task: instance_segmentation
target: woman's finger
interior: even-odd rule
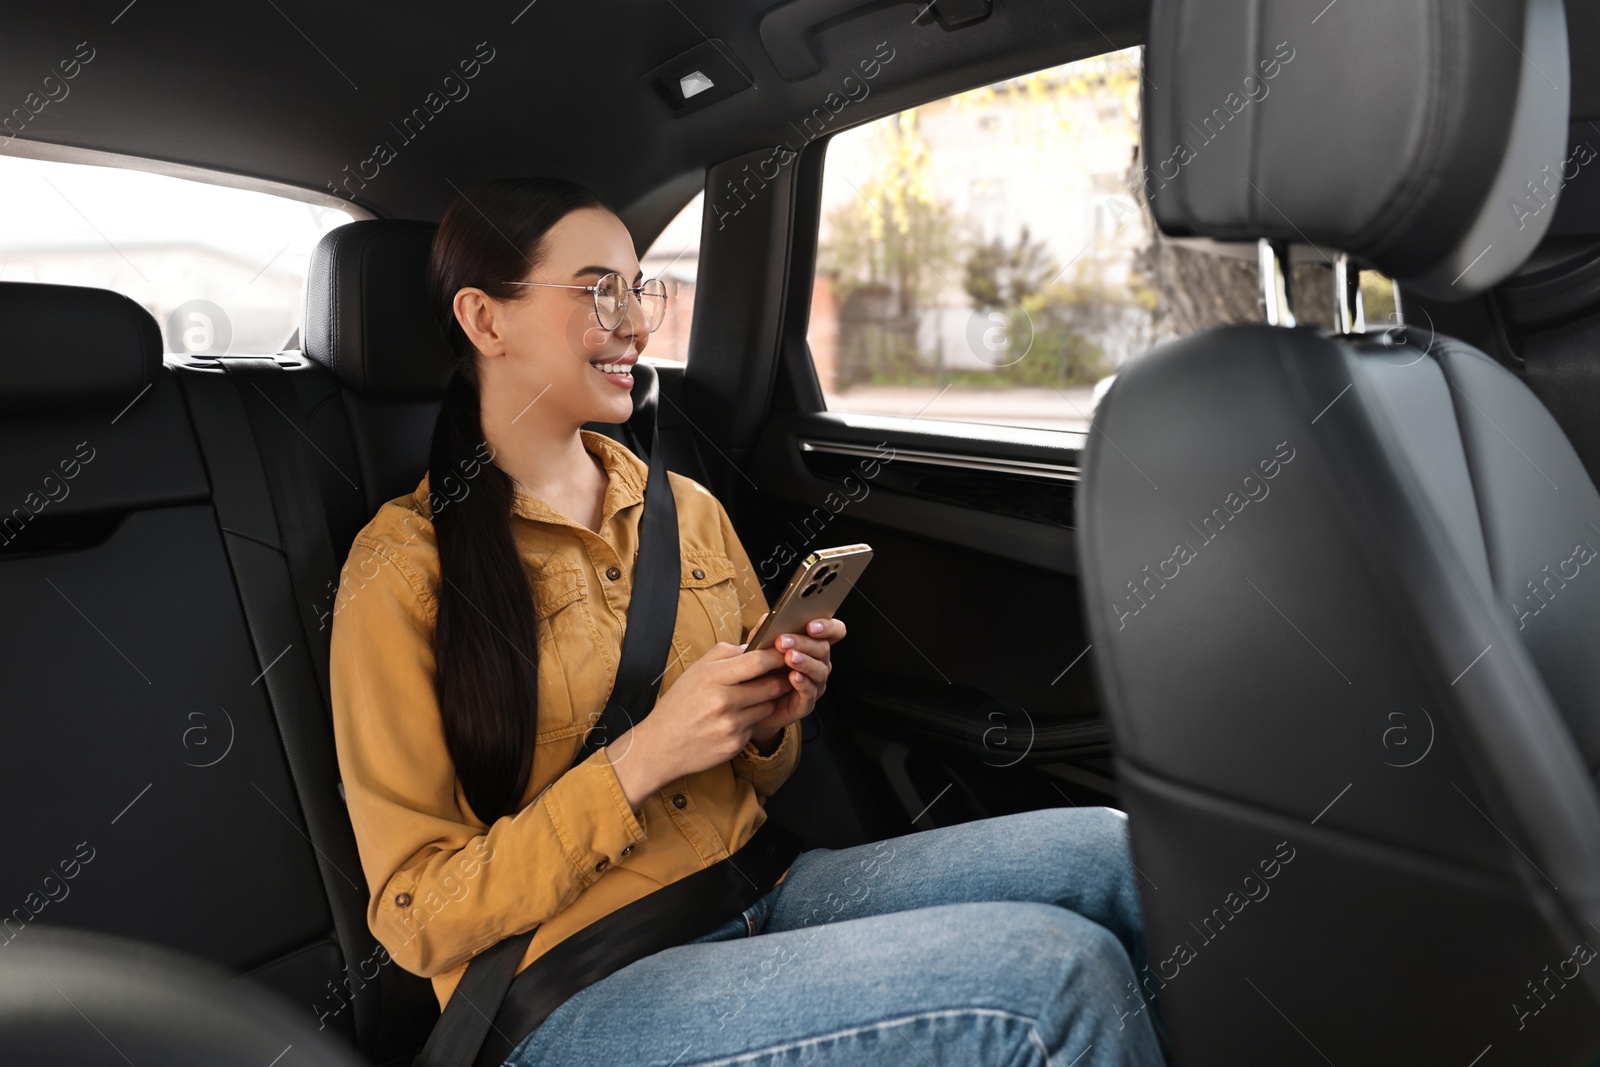
[[[830,656],[831,646],[825,639],[809,637],[799,634],[781,634],[776,640],[775,647],[785,655],[785,660],[792,666],[796,665],[790,661],[790,651],[797,651],[808,657],[826,659]]]
[[[814,704],[819,694],[819,683],[801,670],[791,670],[786,677],[788,682],[793,688],[792,699],[797,700],[807,711]]]
[[[821,620],[814,620],[808,623],[806,629],[807,635],[824,640],[831,644],[836,643],[844,638],[846,634],[845,624],[837,618],[832,618]]]
[[[771,612],[764,612],[753,626],[745,633],[745,640],[747,641],[750,635],[755,634],[765,622]]]
[[[791,675],[797,673],[802,674],[807,680],[817,684],[825,683],[831,670],[831,663],[829,659],[806,655],[797,649],[789,652],[786,657],[786,662],[789,666]]]
[[[726,684],[743,683],[775,670],[783,668],[785,664],[782,652],[774,649],[766,649],[757,651],[746,651],[721,663],[718,668],[721,673],[718,679]]]
[[[764,702],[781,698],[792,688],[787,679],[787,674],[782,669],[727,687],[732,692],[734,705],[741,708],[749,708]]]

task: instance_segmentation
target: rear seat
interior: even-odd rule
[[[433,225],[383,220],[343,226],[318,246],[308,287],[304,353],[213,359],[162,355],[159,331],[147,312],[123,296],[101,290],[0,282],[0,309],[15,344],[0,360],[0,587],[8,608],[0,622],[0,675],[7,692],[8,773],[0,777],[0,802],[30,817],[14,821],[12,858],[0,872],[0,948],[36,922],[114,932],[186,951],[275,988],[376,1063],[403,1062],[420,1045],[438,1012],[429,984],[390,963],[364,923],[368,894],[339,788],[327,696],[327,638],[339,568],[356,533],[383,502],[416,488],[449,362],[425,311],[420,280]],[[600,428],[637,449],[655,416],[656,376],[642,364],[633,423]],[[687,427],[664,433],[670,465],[697,477]],[[662,386],[682,386],[674,366]]]
[[[0,804],[11,813],[9,860],[0,871],[0,940],[26,938],[33,922],[108,931],[186,951],[277,988],[326,1027],[385,1059],[402,1053],[381,1040],[379,979],[343,995],[345,969],[373,956],[377,946],[364,924],[365,894],[352,834],[339,806],[330,727],[303,644],[262,647],[288,597],[242,600],[232,565],[247,562],[255,592],[288,582],[270,515],[253,487],[210,480],[175,368],[163,368],[159,330],[147,312],[121,295],[86,288],[0,283],[0,312],[11,343],[0,360],[0,586],[7,609],[0,619],[0,674],[6,693],[6,773],[0,776]],[[229,496],[266,519],[246,530],[224,533],[218,526],[219,499]]]

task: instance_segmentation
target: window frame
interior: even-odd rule
[[[44,142],[17,137],[6,142],[6,155],[25,159],[144,172],[227,188],[270,195],[316,206],[336,208],[350,214],[353,221],[374,219],[380,217],[358,202],[306,187],[231,172],[198,167],[154,158]]]

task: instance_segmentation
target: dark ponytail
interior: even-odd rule
[[[431,442],[429,469],[430,501],[441,572],[434,643],[437,693],[447,746],[470,807],[485,825],[516,812],[531,775],[537,728],[537,661],[536,624],[530,581],[511,535],[512,481],[492,460],[481,427],[477,354],[451,310],[456,292],[474,286],[498,299],[515,300],[529,291],[508,283],[523,279],[542,258],[545,233],[571,211],[582,208],[611,209],[593,191],[562,179],[529,177],[497,179],[468,190],[446,212],[431,248],[428,288],[456,361]]]

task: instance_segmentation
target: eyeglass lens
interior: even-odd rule
[[[601,327],[614,330],[621,322],[626,313],[626,305],[630,292],[621,276],[611,272],[597,281],[594,297],[596,311]],[[668,295],[664,280],[653,278],[645,281],[640,288],[639,299],[647,329],[654,332],[664,321]]]

